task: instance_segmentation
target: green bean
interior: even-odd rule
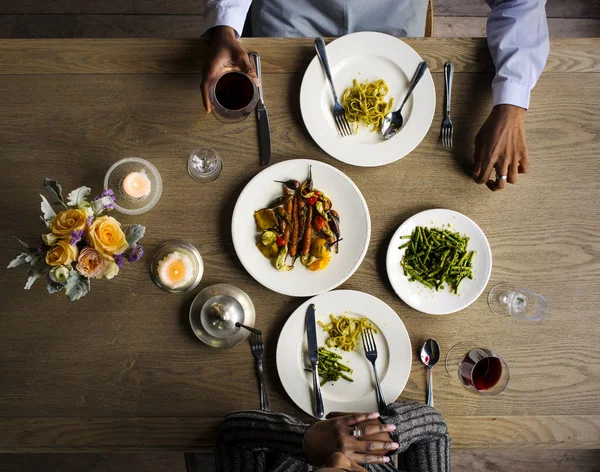
[[[401,263],[405,275],[411,281],[417,281],[430,288],[443,291],[446,283],[450,288],[451,293],[458,294],[458,287],[464,279],[473,279],[472,268],[475,251],[468,251],[469,238],[447,229],[430,228],[417,226],[410,236],[404,236],[400,238],[409,240],[401,245],[400,249],[406,248]]]

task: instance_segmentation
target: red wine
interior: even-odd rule
[[[478,350],[474,350],[467,354],[461,363],[460,370],[460,375],[464,384],[470,386],[480,391],[491,389],[496,385],[502,376],[503,367],[500,359],[492,356],[486,357],[481,356],[482,351]]]
[[[243,109],[250,104],[254,95],[254,86],[250,79],[245,75],[239,72],[229,72],[221,77],[215,85],[215,95],[216,99],[223,108],[234,111]]]

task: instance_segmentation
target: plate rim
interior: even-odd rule
[[[323,143],[322,137],[311,131],[312,126],[310,118],[307,114],[309,95],[307,89],[309,86],[309,75],[313,75],[315,70],[320,68],[316,54],[307,67],[302,80],[299,97],[300,109],[304,124],[309,134],[315,143],[326,153],[337,160],[344,163],[360,167],[377,167],[387,165],[397,161],[405,157],[420,145],[427,135],[431,127],[435,113],[437,101],[435,85],[429,68],[422,80],[423,84],[426,79],[430,87],[431,107],[427,116],[428,125],[424,128],[423,136],[412,146],[407,147],[399,156],[395,156],[380,163],[371,163],[370,161],[356,160],[350,160],[329,151],[326,147],[330,147]],[[360,40],[367,37],[370,42],[374,37],[384,41],[395,42],[396,49],[398,49],[398,43],[401,44],[400,48],[408,54],[415,54],[420,61],[424,60],[417,51],[401,39],[384,33],[372,31],[363,31],[345,35],[337,38],[326,45],[326,48],[337,42],[338,45],[349,41]],[[384,56],[402,69],[402,65],[388,56]],[[331,65],[335,67],[336,63]],[[318,140],[315,136],[319,136]]]
[[[407,327],[398,313],[389,304],[372,294],[357,290],[345,289],[339,289],[316,295],[305,301],[296,307],[286,320],[279,334],[276,350],[276,362],[277,374],[286,393],[296,406],[309,415],[314,417],[311,404],[306,408],[298,403],[294,397],[290,392],[295,392],[294,386],[286,386],[286,376],[282,376],[281,372],[284,367],[281,365],[282,359],[280,352],[286,350],[283,344],[283,334],[294,316],[302,317],[302,308],[307,306],[312,303],[318,304],[318,298],[329,296],[341,297],[350,293],[373,300],[374,299],[395,315],[397,320],[403,328],[401,334],[394,330],[394,336],[405,336],[407,343],[408,362],[406,362],[407,370],[405,377],[401,382],[401,388],[395,388],[399,391],[394,400],[401,395],[406,387],[412,371],[413,355],[413,347]],[[392,378],[397,380],[400,376],[396,375],[397,370],[395,370],[388,365],[387,369],[388,373],[386,378]],[[390,354],[390,365],[391,363],[391,352]],[[326,413],[329,410],[325,408]],[[365,398],[366,395],[360,398]]]
[[[370,244],[372,229],[372,225],[371,218],[368,206],[363,194],[353,180],[340,170],[333,166],[324,162],[310,159],[301,158],[299,159],[288,159],[269,166],[258,173],[248,182],[240,193],[236,201],[231,220],[231,228],[232,240],[236,254],[243,267],[254,280],[264,287],[272,291],[283,295],[295,297],[311,297],[332,291],[347,281],[358,269],[364,260]],[[267,284],[248,267],[240,255],[241,250],[238,247],[234,233],[234,226],[242,198],[247,190],[254,181],[259,179],[262,174],[275,168],[300,162],[304,162],[308,165],[318,165],[330,168],[344,179],[346,179],[355,190],[365,210],[367,227],[366,236],[366,244],[361,253],[357,261],[347,275],[331,286],[329,286],[315,293],[311,291],[307,292],[292,292],[275,288]]]
[[[493,258],[490,244],[485,234],[478,224],[472,219],[458,211],[444,208],[432,208],[430,209],[421,211],[407,218],[394,232],[387,249],[386,254],[386,272],[390,283],[397,296],[408,306],[421,313],[436,316],[444,316],[459,312],[467,308],[475,302],[481,295],[487,286],[491,275],[493,264]],[[394,241],[398,239],[403,228],[410,223],[410,221],[421,215],[435,211],[440,211],[447,212],[451,215],[456,215],[469,221],[481,234],[489,255],[489,269],[485,275],[485,282],[472,301],[465,305],[459,308],[446,311],[437,311],[439,312],[426,311],[413,305],[407,298],[403,297],[397,287],[397,284],[390,275],[391,259],[395,246]]]

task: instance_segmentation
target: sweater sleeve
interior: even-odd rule
[[[383,423],[396,425],[396,430],[389,435],[401,446],[396,452],[402,453],[408,472],[450,472],[450,440],[445,422],[440,414],[432,407],[414,402],[403,402],[389,404],[380,419]]]
[[[284,414],[257,410],[235,412],[227,416],[218,430],[216,452],[218,472],[244,472],[254,470],[266,470],[266,465],[277,459],[285,458],[304,460],[303,445],[303,438],[309,426],[294,418]]]

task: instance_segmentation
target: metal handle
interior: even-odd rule
[[[433,381],[432,370],[433,369],[429,368],[428,386],[427,399],[427,404],[432,407],[434,406],[433,395],[432,387]]]
[[[266,390],[264,379],[263,365],[262,361],[258,361],[257,364],[258,372],[260,387],[260,409],[266,411],[270,411],[270,405]]]
[[[251,52],[250,55],[253,60],[256,73],[258,77],[259,81],[261,85],[258,88],[259,96],[259,100],[264,103],[263,90],[262,85],[261,66],[260,57],[258,53],[256,52]]]
[[[398,111],[399,112],[401,111],[404,105],[408,99],[411,95],[414,89],[424,75],[428,68],[428,64],[426,61],[422,61],[419,65],[412,79],[407,93]]]
[[[320,37],[315,38],[315,48],[319,59],[321,63],[324,70],[332,91],[334,102],[337,102],[338,100],[337,96],[333,82],[330,69],[327,55],[324,40]]]
[[[378,405],[379,413],[382,415],[387,405],[383,392],[381,388],[377,370],[374,364],[373,363],[373,367],[376,383],[376,389]]]
[[[445,106],[444,110],[445,116],[449,116],[450,114],[452,80],[453,80],[454,67],[453,62],[449,61],[444,65],[445,87]]]
[[[319,418],[323,418],[324,414],[324,408],[322,396],[318,374],[318,370],[316,364],[313,368],[313,387],[314,395],[313,410],[315,417]]]
[[[259,329],[247,326],[239,322],[237,322],[236,321],[235,326],[239,328],[243,328],[247,330],[252,333],[259,335],[262,335],[262,331]]]

